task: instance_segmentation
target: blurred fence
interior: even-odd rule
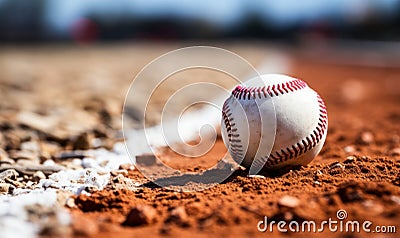
[[[180,4],[171,4],[168,9],[166,3],[147,9],[147,14],[142,14],[141,1],[135,1],[128,6],[123,0],[117,1],[66,1],[34,0],[30,1],[22,0],[0,0],[0,41],[16,42],[23,41],[66,41],[91,42],[100,40],[141,39],[152,40],[211,39],[244,38],[297,41],[307,39],[320,39],[341,38],[396,41],[400,39],[400,1],[395,0],[375,1],[326,1],[333,5],[332,11],[326,10],[324,14],[315,14],[316,7],[302,8],[296,19],[289,15],[295,13],[296,1],[283,1],[279,4],[287,4],[287,8],[295,10],[279,12],[267,6],[273,1],[255,1],[251,4],[240,0],[235,1],[239,6],[232,10],[232,14],[237,14],[231,20],[223,19],[218,22],[206,16],[211,14],[200,14],[194,10],[188,12]],[[206,1],[208,9],[197,9],[205,13],[215,7],[212,1]],[[349,4],[349,2],[358,2],[358,4]],[[174,3],[178,1],[169,1]]]

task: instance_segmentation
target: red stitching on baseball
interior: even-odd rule
[[[244,156],[243,155],[243,151],[241,143],[240,145],[241,140],[239,138],[240,134],[234,132],[237,132],[237,128],[235,128],[236,123],[233,122],[234,119],[230,117],[232,114],[230,110],[229,106],[227,102],[225,102],[222,109],[222,114],[224,125],[225,125],[228,137],[229,147],[230,152],[235,156],[240,157]],[[235,139],[232,138],[237,138]]]
[[[265,165],[266,168],[270,167],[277,164],[281,163],[283,157],[283,161],[289,160],[297,157],[305,153],[310,150],[318,144],[321,140],[324,135],[327,128],[327,123],[328,119],[327,114],[326,107],[320,96],[318,94],[318,101],[320,110],[318,111],[320,112],[318,121],[319,121],[316,127],[310,135],[303,139],[299,142],[287,148],[281,149],[281,153],[285,156],[281,156],[280,151],[272,152],[269,156]],[[294,153],[290,150],[293,149]]]
[[[294,156],[297,157],[298,153],[298,151],[296,147],[294,146],[296,145],[292,145],[292,148],[294,152]]]
[[[232,91],[232,95],[236,98],[240,100],[247,100],[254,99],[257,97],[261,98],[262,96],[266,97],[267,94],[271,97],[282,95],[287,93],[296,91],[307,87],[307,84],[303,81],[299,79],[296,79],[291,81],[283,83],[265,87],[253,87],[247,88],[241,85],[239,85]],[[325,110],[327,108],[321,108],[321,110]],[[322,100],[319,96],[318,101]]]

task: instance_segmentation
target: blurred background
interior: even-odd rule
[[[122,40],[126,41],[135,40],[185,40],[190,39],[213,40],[238,39],[265,39],[296,43],[311,40],[347,39],[383,41],[396,41],[400,39],[400,0],[326,0],[322,1],[308,0],[285,0],[275,1],[256,0],[252,1],[242,0],[214,0],[192,1],[170,0],[117,0],[109,1],[87,0],[60,0],[56,1],[46,0],[0,0],[0,41],[9,43],[22,42],[73,42],[84,44],[100,41]]]
[[[0,101],[1,117],[9,121],[16,112],[27,110],[42,115],[55,115],[66,120],[66,131],[76,127],[79,133],[94,125],[82,127],[83,121],[87,122],[92,120],[77,120],[76,125],[69,125],[72,121],[65,115],[78,115],[70,111],[80,110],[85,115],[91,115],[97,110],[101,118],[107,113],[107,127],[115,129],[120,127],[121,105],[131,81],[146,64],[165,53],[189,45],[212,45],[230,50],[240,55],[264,73],[271,72],[301,75],[306,59],[312,61],[312,77],[305,74],[305,78],[325,79],[327,70],[323,71],[319,63],[363,67],[400,69],[400,0],[253,0],[204,0],[200,1],[168,0],[115,0],[111,1],[97,0],[0,0]],[[175,83],[169,83],[154,101],[154,124],[159,121],[163,103],[179,86]],[[181,82],[210,80],[228,82],[224,76],[204,72],[175,75]],[[350,88],[354,89],[361,84],[358,68],[354,68],[354,73],[341,79],[355,81]],[[375,77],[382,80],[397,81],[390,71],[387,76]],[[143,119],[136,111],[132,108],[132,118],[140,123]],[[388,84],[388,90],[398,91],[398,87]],[[60,106],[66,110],[61,113]],[[229,88],[235,86],[223,84]]]

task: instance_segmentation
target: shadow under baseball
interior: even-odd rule
[[[239,177],[248,177],[249,173],[249,170],[234,164],[228,163],[223,164],[224,167],[210,169],[200,173],[186,173],[178,175],[173,175],[156,179],[143,184],[142,186],[148,188],[161,188],[165,187],[182,191],[182,190],[195,191],[206,189],[211,187],[217,184],[224,184],[232,181]],[[301,166],[297,166],[295,167],[290,167],[284,168],[277,170],[261,170],[257,175],[263,176],[267,178],[275,178],[284,176],[292,171],[297,171],[305,168]]]

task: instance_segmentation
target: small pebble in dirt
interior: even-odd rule
[[[345,146],[343,150],[347,153],[352,153],[356,151],[355,147],[351,145],[347,145],[349,146]]]
[[[119,167],[119,169],[121,169],[129,171],[133,171],[135,168],[136,167],[132,164],[128,163],[124,164],[121,164]]]
[[[25,185],[26,185],[27,188],[32,189],[34,189],[32,187],[35,183],[34,182],[29,180],[30,181],[27,181]]]
[[[300,200],[297,198],[292,196],[286,195],[279,199],[278,204],[279,205],[285,207],[293,208],[297,207],[300,203]]]
[[[125,178],[123,174],[119,174],[115,175],[112,175],[116,177],[113,178],[113,182],[118,183],[123,183],[125,180]]]
[[[248,175],[249,178],[256,178],[265,179],[265,176],[261,175]]]
[[[155,209],[153,207],[146,205],[138,205],[134,207],[133,207],[127,216],[125,221],[124,221],[123,225],[128,226],[135,226],[146,225],[154,223],[156,220],[157,213]]]
[[[73,141],[73,146],[74,150],[86,150],[90,149],[91,145],[90,140],[91,142],[91,138],[92,139],[90,134],[86,132],[85,132],[81,134]]]
[[[285,212],[284,214],[283,212],[283,217],[285,221],[289,221],[293,220],[294,216],[295,215],[291,212]]]
[[[70,208],[72,208],[76,207],[75,200],[74,198],[70,197],[66,199],[65,205]]]
[[[389,154],[393,156],[399,156],[400,154],[400,148],[395,148],[391,150]]]
[[[384,210],[384,206],[380,204],[370,200],[366,200],[362,202],[362,205],[368,210],[369,214],[373,215],[377,215],[381,214]]]
[[[329,174],[332,175],[336,175],[340,174],[344,171],[345,167],[346,166],[338,162],[335,162],[329,165]]]
[[[24,184],[18,181],[13,180],[8,178],[6,178],[5,181],[6,182],[18,188],[20,188],[24,187]]]
[[[128,171],[123,169],[118,169],[120,170],[115,170],[111,171],[111,175],[116,176],[120,174],[124,175],[128,175]]]
[[[42,179],[46,179],[46,178],[45,174],[41,171],[36,171],[33,175],[32,177],[34,181],[40,181]]]
[[[354,156],[350,156],[346,157],[346,159],[342,162],[346,164],[355,162],[357,158]]]
[[[366,145],[370,144],[374,142],[374,137],[372,133],[370,132],[365,132],[361,133],[361,134],[359,138],[359,141],[361,144],[365,144]]]
[[[47,161],[43,162],[43,165],[46,166],[53,166],[57,164],[52,160],[46,160]]]
[[[41,156],[47,159],[49,159],[59,151],[60,149],[59,145],[57,143],[46,141],[42,141],[40,144],[40,148]]]
[[[28,141],[26,142],[22,142],[20,146],[22,151],[27,151],[37,154],[39,154],[40,150],[40,146],[38,142],[34,141]]]
[[[12,185],[8,183],[0,183],[0,194],[5,194],[12,193],[15,187]]]
[[[4,181],[7,178],[15,179],[19,174],[15,169],[9,169],[7,170],[6,170],[0,173],[0,181]]]
[[[36,153],[28,151],[15,151],[11,153],[10,152],[10,157],[14,159],[15,160],[22,160],[35,161],[39,159],[38,155]]]
[[[329,168],[332,170],[337,168],[344,169],[345,169],[345,166],[342,164],[338,162],[335,162],[331,164],[330,163]]]
[[[393,195],[390,197],[391,201],[392,201],[398,204],[399,206],[400,204],[400,197]]]

